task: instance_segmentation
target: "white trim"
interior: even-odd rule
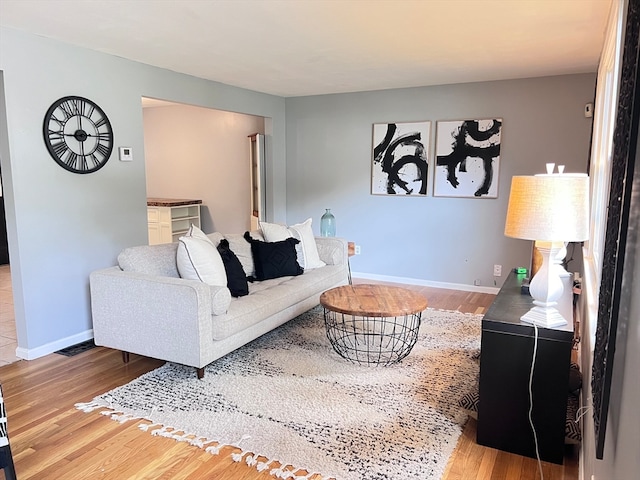
[[[94,338],[93,329],[90,329],[83,332],[51,342],[41,346],[32,349],[28,349],[20,347],[16,348],[16,356],[26,360],[34,360],[62,349],[82,342]]]
[[[482,293],[497,294],[500,289],[496,287],[479,286],[463,284],[452,283],[432,281],[405,277],[400,277],[374,274],[357,272],[352,272],[352,277],[367,280],[373,280],[394,283],[399,283],[447,289]]]
[[[590,238],[586,244],[588,256],[593,258],[595,270],[594,280],[599,284],[603,260],[611,175],[613,146],[623,51],[624,23],[625,11],[624,0],[612,1],[605,38],[598,69],[590,162],[591,199]]]
[[[611,5],[597,77],[596,106],[594,114],[591,155],[590,161],[591,203],[590,238],[583,249],[584,278],[582,284],[582,304],[580,357],[580,365],[583,376],[581,399],[582,406],[588,413],[581,418],[582,438],[579,457],[579,480],[593,479],[596,469],[595,446],[591,380],[596,334],[600,283],[607,219],[607,213],[610,189],[611,161],[618,99],[626,13],[628,6],[628,0],[614,0]]]

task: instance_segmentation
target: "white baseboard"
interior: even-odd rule
[[[33,360],[44,356],[65,348],[93,338],[93,329],[88,330],[62,339],[60,339],[35,348],[29,349],[20,347],[16,348],[16,356],[26,360]]]
[[[352,277],[355,278],[367,280],[372,280],[395,283],[400,283],[412,285],[417,285],[430,287],[448,289],[465,291],[482,293],[497,294],[501,290],[497,287],[478,286],[463,284],[440,282],[412,278],[391,276],[357,272],[352,272]]]

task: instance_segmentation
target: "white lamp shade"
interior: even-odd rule
[[[522,239],[551,242],[562,241],[566,242],[587,240],[589,232],[589,177],[585,174],[548,174],[531,176],[513,176],[506,219],[505,232],[506,236]]]

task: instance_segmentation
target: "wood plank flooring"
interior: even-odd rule
[[[270,480],[272,476],[231,460],[227,448],[219,455],[212,455],[199,448],[139,431],[138,422],[117,423],[97,411],[86,413],[76,410],[73,404],[89,401],[95,396],[127,382],[159,366],[162,362],[132,354],[129,364],[123,364],[119,352],[99,347],[70,358],[55,354],[31,361],[21,361],[0,367],[0,377],[7,407],[10,440],[19,480],[155,479],[179,480],[223,479],[228,480]],[[475,442],[476,422],[470,419],[451,459],[442,480],[532,480],[540,478],[535,460],[479,446]],[[483,314],[493,300],[493,295],[422,287],[409,287],[427,295],[430,307]],[[578,480],[578,456],[569,451],[563,466],[543,463],[545,480]]]

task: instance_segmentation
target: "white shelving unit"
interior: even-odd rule
[[[150,245],[175,242],[183,235],[187,232],[191,224],[201,228],[200,207],[199,201],[186,205],[184,200],[156,199],[151,200],[147,203],[154,203],[147,206],[148,220],[148,233]],[[172,205],[172,203],[181,203],[178,205]],[[166,205],[160,205],[164,202]]]

